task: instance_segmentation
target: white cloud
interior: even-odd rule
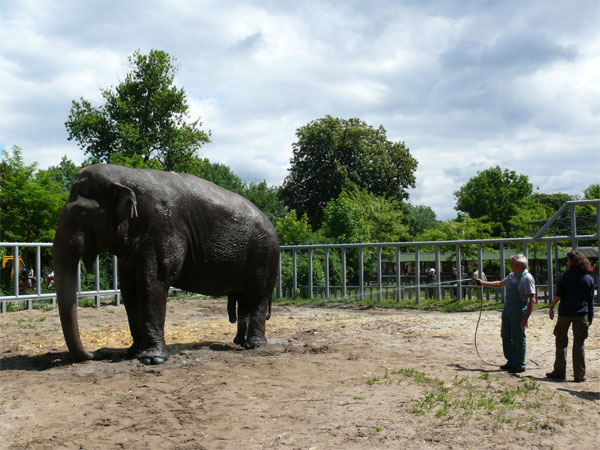
[[[97,105],[102,101],[100,90],[117,85],[128,71],[127,57],[137,50],[164,49],[177,59],[180,69],[175,82],[187,91],[192,119],[201,118],[204,129],[212,129],[212,142],[202,147],[201,156],[226,164],[246,180],[263,179],[278,184],[285,177],[297,128],[328,114],[339,117],[359,117],[374,126],[384,125],[391,140],[404,141],[418,161],[417,186],[411,193],[411,202],[431,206],[442,220],[455,216],[453,192],[479,171],[496,165],[525,174],[543,192],[580,193],[600,177],[600,56],[599,10],[595,2],[451,2],[443,1],[403,2],[385,1],[371,2],[182,1],[115,2],[59,0],[55,2],[3,0],[0,4],[0,27],[3,31],[0,60],[0,147],[22,146],[27,162],[39,161],[40,167],[57,164],[64,153],[78,163],[85,157],[73,142],[68,142],[64,126],[72,100],[82,97]]]

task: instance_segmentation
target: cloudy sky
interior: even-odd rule
[[[403,141],[418,161],[417,186],[411,192],[410,202],[431,206],[441,220],[455,217],[453,192],[480,171],[497,165],[527,175],[539,192],[581,194],[588,185],[600,182],[600,1],[521,1],[346,1],[186,1],[0,0],[0,151],[20,145],[27,163],[37,162],[40,168],[56,165],[64,154],[79,164],[85,156],[73,141],[69,143],[64,125],[73,100],[82,97],[99,106],[102,101],[99,90],[118,85],[128,72],[127,57],[137,50],[161,49],[177,59],[179,67],[175,83],[186,90],[193,119],[200,117],[205,130],[212,130],[212,142],[201,149],[201,156],[225,164],[246,181],[262,180],[279,185],[286,176],[296,129],[326,115],[343,118],[357,117],[376,127],[383,124],[391,141]]]

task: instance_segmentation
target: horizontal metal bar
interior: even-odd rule
[[[438,246],[467,245],[475,245],[479,243],[483,244],[516,243],[531,242],[535,240],[529,236],[525,238],[490,239],[468,240],[435,241],[401,242],[369,243],[345,244],[324,244],[302,245],[286,245],[280,246],[280,250],[290,250],[294,249],[298,250],[311,249],[340,248],[368,248],[391,247],[413,247],[418,245],[419,247],[440,245]],[[545,236],[536,240],[541,242],[548,241],[570,241],[574,238],[571,236]],[[598,235],[582,235],[575,238],[579,240],[590,240],[599,239]]]

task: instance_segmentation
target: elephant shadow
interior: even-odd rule
[[[68,351],[63,352],[50,352],[38,355],[31,356],[27,355],[19,355],[0,358],[0,371],[14,371],[18,370],[27,371],[44,371],[60,367],[78,364]],[[189,354],[196,351],[206,349],[217,352],[242,352],[246,350],[237,345],[214,341],[203,341],[195,343],[177,344],[167,345],[168,352],[171,357]],[[127,348],[109,348],[105,347],[93,352],[94,356],[94,361],[109,361],[112,363],[135,360],[135,358],[127,357]]]

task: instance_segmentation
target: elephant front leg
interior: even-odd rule
[[[142,326],[142,319],[141,314],[140,301],[137,295],[137,290],[134,282],[129,281],[132,275],[120,273],[119,276],[121,280],[120,284],[120,288],[128,319],[131,334],[133,339],[133,343],[127,351],[127,358],[136,358],[140,352],[144,349],[144,334]]]
[[[166,303],[168,292],[168,287],[158,283],[153,283],[145,288],[145,298],[141,313],[142,321],[142,329],[144,344],[144,349],[136,356],[143,364],[150,365],[156,365],[164,363],[168,358],[168,354],[164,338],[164,330],[166,311]]]

